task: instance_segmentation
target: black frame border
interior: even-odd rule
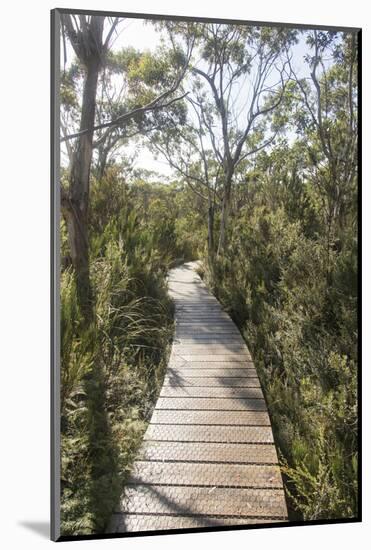
[[[362,28],[358,27],[320,25],[316,24],[302,24],[235,19],[229,19],[206,17],[109,11],[68,8],[56,8],[50,11],[51,20],[50,57],[51,62],[50,133],[50,172],[51,180],[50,203],[50,221],[51,288],[50,301],[51,354],[50,423],[51,429],[50,438],[51,482],[50,505],[50,539],[57,542],[85,540],[94,540],[180,534],[260,529],[283,528],[302,526],[344,524],[362,522],[362,378],[361,374],[362,368]],[[121,533],[110,533],[86,535],[60,536],[60,356],[60,237],[59,230],[60,208],[60,162],[59,119],[60,103],[59,86],[60,64],[60,15],[64,13],[79,15],[97,15],[137,19],[182,21],[286,28],[309,29],[343,32],[352,32],[357,34],[358,61],[358,167],[358,285],[358,370],[357,374],[358,390],[358,515],[353,518],[295,521],[284,523],[276,523],[249,525],[221,526]]]

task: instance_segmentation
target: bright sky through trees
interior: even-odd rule
[[[121,20],[117,27],[110,49],[114,52],[130,47],[143,52],[147,50],[153,53],[160,46],[162,37],[166,39],[166,31],[157,31],[149,20],[126,18]],[[135,167],[144,170],[153,171],[166,178],[173,178],[177,176],[175,172],[161,155],[155,157],[147,146],[148,139],[139,137],[136,143],[133,139],[120,148],[120,153],[128,157],[135,158]],[[298,77],[310,76],[305,74],[304,58],[310,51],[305,41],[305,37],[298,35],[298,44],[290,46],[290,53],[292,57],[292,66]],[[248,101],[250,92],[249,75],[245,75],[239,84],[238,89],[234,92],[238,97],[236,103],[240,110],[240,115],[244,115],[243,105]],[[68,41],[61,49],[61,68],[69,67],[74,58],[74,52]],[[279,80],[279,72],[274,70],[267,82],[271,86]],[[65,147],[63,143],[61,150],[62,156],[61,160],[63,167],[68,165]],[[288,140],[292,141],[294,134],[290,129],[286,129],[285,134]],[[202,67],[202,60],[197,60],[196,64]],[[331,64],[331,59],[326,59],[324,64]],[[189,109],[189,115],[192,119],[192,109]],[[120,81],[118,77],[116,86],[120,86]],[[66,62],[64,54],[64,47],[66,54]],[[108,20],[105,28],[109,27]],[[187,79],[184,86],[187,88]]]

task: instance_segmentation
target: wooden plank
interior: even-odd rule
[[[189,461],[198,463],[211,462],[224,463],[227,468],[228,464],[241,463],[275,464],[278,462],[276,450],[274,444],[251,444],[239,443],[227,444],[224,442],[219,443],[205,442],[202,446],[197,443],[192,442],[170,441],[144,441],[138,456],[139,459],[169,462],[178,461]]]
[[[204,425],[227,425],[236,426],[240,425],[261,426],[270,426],[269,416],[267,412],[257,411],[202,411],[172,410],[154,410],[151,420],[151,424],[182,424],[189,425],[193,424]]]
[[[110,528],[111,532],[123,532],[189,528],[211,525],[235,525],[264,522],[275,523],[287,520],[287,511],[281,476],[268,413],[256,370],[249,351],[236,326],[194,271],[191,263],[171,271],[169,278],[169,292],[175,303],[176,328],[172,350],[162,388],[119,507],[113,515]]]
[[[144,485],[138,485],[127,489],[121,504],[121,510],[130,513],[169,514],[176,512],[181,515],[191,515],[195,516],[204,515],[275,518],[280,519],[285,519],[287,515],[284,493],[282,489],[243,489],[218,487],[212,488],[202,487],[152,486]]]

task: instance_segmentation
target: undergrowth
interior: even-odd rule
[[[77,301],[74,275],[71,267],[64,267],[61,276],[61,530],[63,535],[90,534],[104,531],[123,491],[124,484],[140,444],[164,375],[173,329],[173,307],[166,290],[166,274],[172,259],[160,245],[161,235],[151,232],[137,213],[115,202],[116,214],[108,212],[105,226],[96,231],[92,226],[90,274],[95,299],[94,310],[94,322],[87,326],[81,317]],[[62,250],[67,250],[67,243],[62,242]],[[62,238],[66,235],[62,226]]]
[[[231,229],[229,245],[225,256],[217,260],[212,274],[207,268],[204,274],[211,287],[238,325],[253,355],[270,413],[275,440],[279,453],[291,518],[304,520],[349,518],[357,516],[357,433],[357,275],[356,242],[350,237],[344,236],[344,244],[340,250],[332,247],[329,259],[325,240],[320,235],[310,238],[304,234],[299,223],[290,221],[282,208],[268,213],[263,207],[251,212],[242,211]]]

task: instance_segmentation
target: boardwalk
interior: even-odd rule
[[[210,526],[252,524],[287,520],[287,513],[281,477],[268,414],[259,381],[250,354],[235,325],[204,285],[190,263],[171,271],[169,289],[176,306],[176,332],[165,380],[150,423],[119,508],[112,518],[110,532],[119,532],[190,528]]]

